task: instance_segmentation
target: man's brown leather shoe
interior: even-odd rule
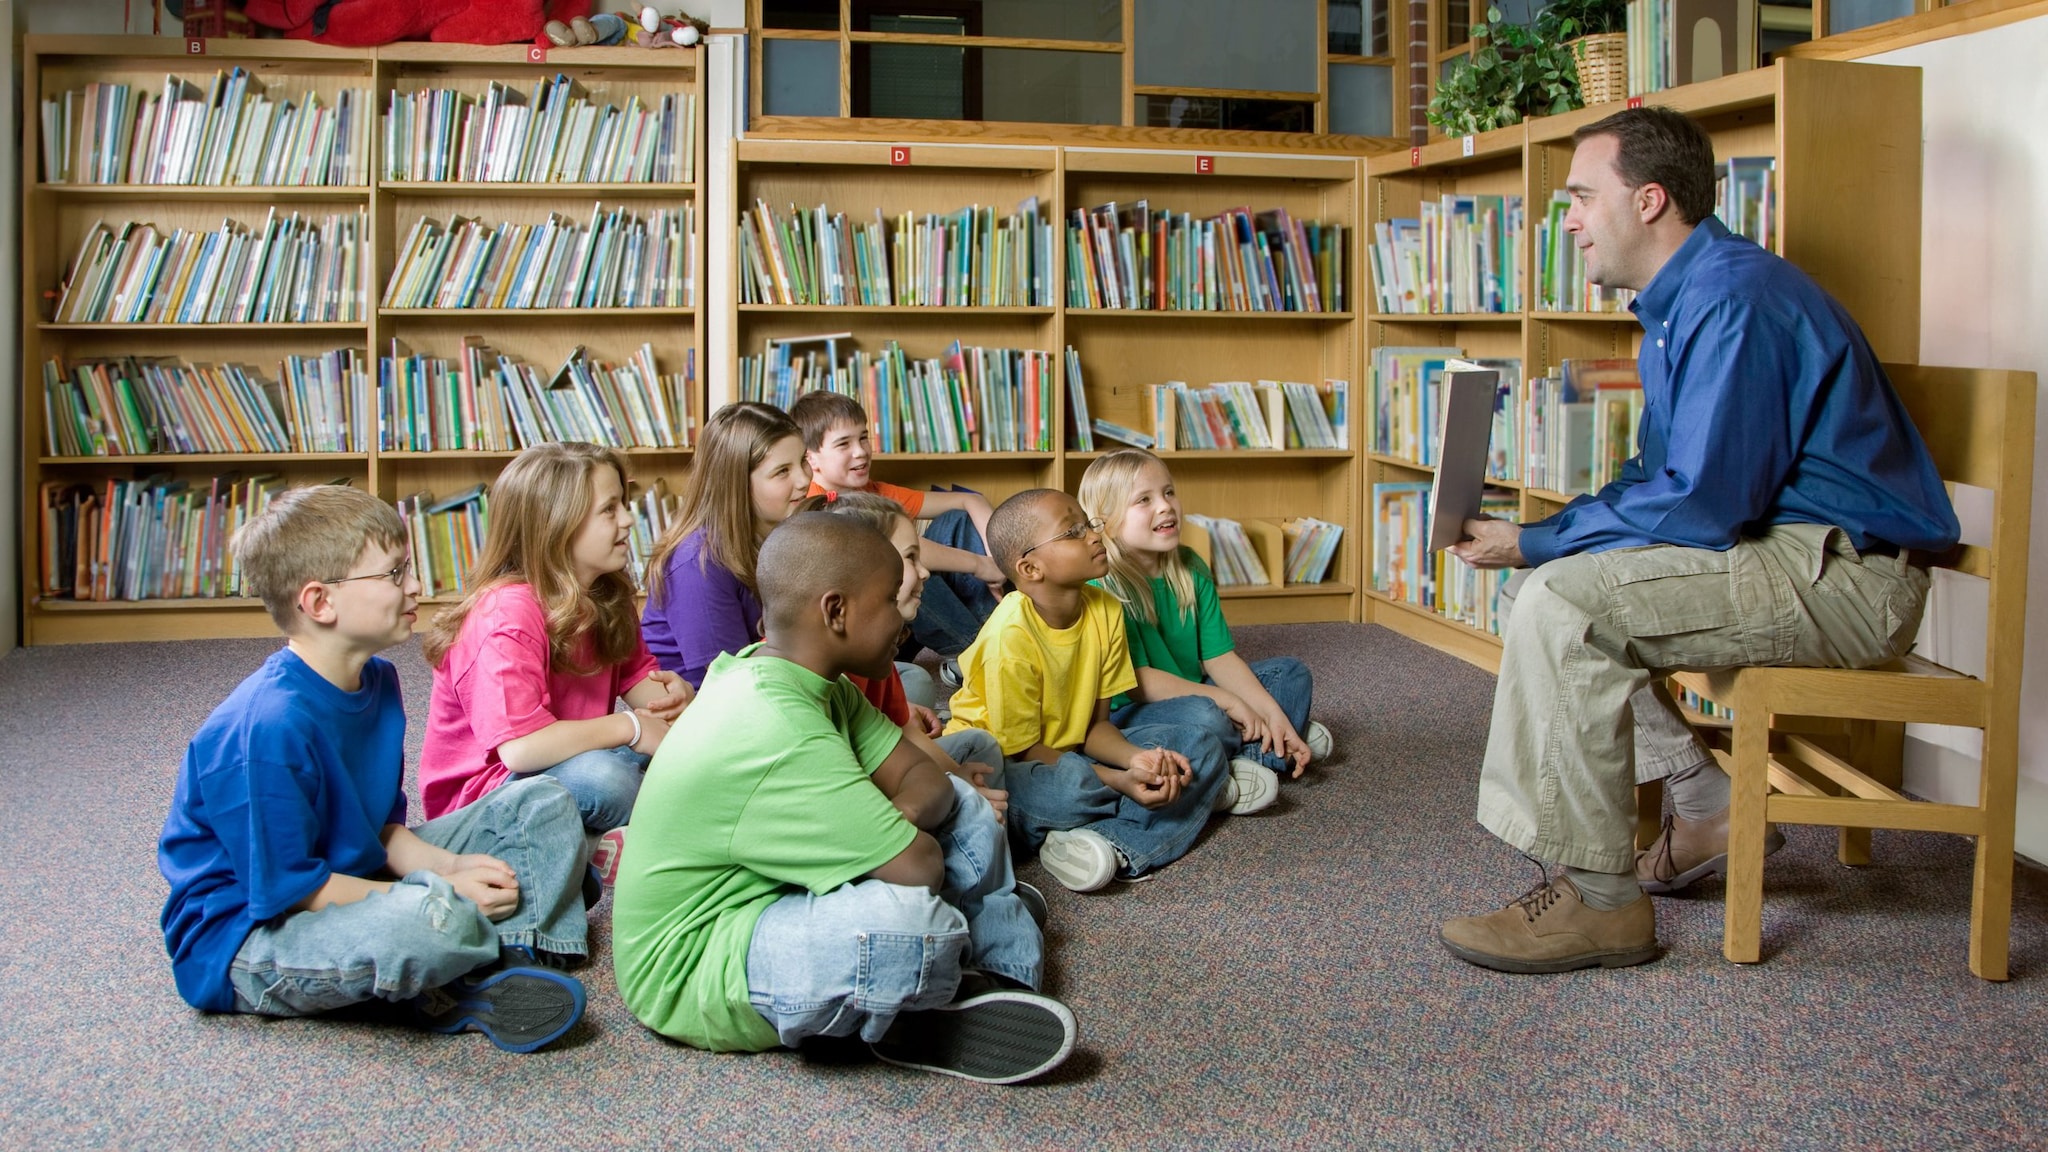
[[[1669,813],[1665,818],[1661,835],[1651,846],[1636,855],[1636,873],[1640,886],[1648,893],[1665,894],[1681,890],[1710,874],[1725,872],[1728,836],[1728,811],[1725,807],[1719,814],[1706,820],[1690,821]],[[1765,856],[1773,854],[1785,845],[1785,838],[1774,825],[1766,825]]]
[[[1570,878],[1560,875],[1494,913],[1445,921],[1440,930],[1440,940],[1455,956],[1479,966],[1510,973],[1552,973],[1594,966],[1621,967],[1644,963],[1658,956],[1654,907],[1646,895],[1617,910],[1603,911],[1586,907]]]

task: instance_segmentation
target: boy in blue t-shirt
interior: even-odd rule
[[[573,800],[555,781],[538,777],[502,787],[474,805],[409,831],[402,784],[405,717],[395,668],[374,654],[411,637],[420,588],[407,555],[405,527],[393,508],[361,490],[323,485],[286,492],[240,530],[233,540],[245,590],[261,598],[287,642],[210,714],[188,747],[159,846],[159,865],[171,888],[161,919],[178,991],[196,1009],[282,1016],[311,1015],[374,999],[400,1003],[409,1021],[437,1032],[482,1031],[502,1049],[528,1053],[560,1037],[581,1017],[585,996],[580,982],[554,968],[581,962],[587,953],[582,825]]]

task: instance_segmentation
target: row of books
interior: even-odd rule
[[[295,212],[281,217],[273,207],[259,232],[227,218],[216,231],[161,230],[146,221],[110,225],[99,219],[86,231],[59,296],[53,319],[61,323],[287,323],[352,322],[363,319],[361,284],[367,226],[363,212],[330,214],[319,222]]]
[[[383,306],[394,309],[693,307],[696,297],[695,204],[656,209],[644,217],[624,208],[605,209],[599,203],[584,226],[557,212],[538,224],[505,223],[492,227],[475,218],[456,217],[448,226],[423,214],[410,229],[384,293]]]
[[[1729,230],[1750,239],[1767,250],[1776,251],[1777,241],[1775,157],[1731,157],[1722,163],[1717,179],[1717,215]]]
[[[550,80],[537,79],[528,94],[492,80],[481,97],[452,89],[430,88],[391,92],[384,125],[383,179],[395,181],[665,183],[693,181],[697,125],[696,96],[686,92],[664,93],[651,108],[635,93],[623,107],[594,103],[579,82],[559,73]]]
[[[1481,630],[1499,635],[1502,623],[1499,595],[1508,571],[1474,569],[1448,552],[1429,552],[1428,507],[1431,485],[1428,481],[1374,483],[1370,501],[1373,529],[1372,582],[1374,589],[1393,600],[1427,608]],[[1481,514],[1509,520],[1519,520],[1518,498],[1512,492],[1488,488],[1481,500]]]
[[[1265,380],[1256,382],[1223,382],[1196,389],[1176,380],[1146,388],[1153,422],[1153,443],[1161,450],[1278,450],[1290,448],[1340,448],[1347,447],[1348,381],[1326,380],[1321,386]]]
[[[412,563],[421,587],[421,597],[460,595],[470,590],[469,578],[482,552],[488,529],[488,485],[480,483],[451,496],[439,499],[429,491],[398,499],[396,507],[406,527]]]
[[[459,358],[421,356],[396,339],[378,365],[379,448],[385,452],[515,451],[545,442],[581,441],[617,447],[673,448],[690,446],[692,425],[689,397],[695,390],[695,349],[686,350],[682,373],[659,373],[652,344],[643,344],[626,364],[589,359],[578,345],[560,368],[547,372],[490,348],[480,337],[465,337]]]
[[[1728,720],[1733,720],[1735,714],[1734,710],[1721,703],[1703,696],[1689,689],[1678,689],[1674,694],[1675,701],[1684,708],[1689,709],[1704,717]]]
[[[354,88],[337,91],[331,108],[314,92],[295,99],[273,100],[247,70],[239,66],[216,74],[205,88],[175,75],[166,75],[161,91],[154,94],[126,83],[98,82],[41,101],[43,180],[49,183],[232,186],[364,186],[368,180],[370,135],[374,112],[368,89]]]
[[[1163,209],[1155,213],[1145,199],[1121,206],[1113,201],[1095,208],[1070,210],[1067,228],[1067,306],[1078,308],[1218,311],[1340,312],[1346,309],[1345,284],[1348,230],[1341,225],[1295,221],[1283,207],[1257,213],[1237,207],[1207,219]]]
[[[1559,312],[1614,312],[1625,308],[1634,297],[1633,290],[1600,286],[1589,282],[1584,254],[1564,227],[1564,218],[1570,206],[1569,194],[1560,190],[1554,192],[1543,216],[1536,224],[1535,256],[1537,278],[1536,303],[1537,310]]]
[[[113,477],[93,486],[56,481],[44,483],[39,492],[42,594],[46,597],[85,600],[132,600],[223,597],[239,594],[239,576],[228,542],[239,527],[260,512],[285,485],[282,477],[225,475],[206,480],[189,480],[155,474],[136,478]]]
[[[890,221],[876,208],[873,220],[856,222],[823,206],[804,212],[793,205],[781,216],[763,199],[741,214],[738,230],[740,304],[996,307],[1053,305],[1052,229],[1034,197],[1023,201],[1015,212],[999,217],[993,207],[971,206],[950,214],[903,214]]]
[[[362,451],[368,441],[369,379],[358,351],[339,349],[323,355],[285,357],[275,381],[242,364],[187,363],[172,357],[128,357],[82,360],[69,367],[55,357],[44,363],[43,375],[46,452],[54,456],[95,456],[208,453],[297,453]]]
[[[762,355],[741,358],[739,397],[786,408],[807,391],[832,391],[859,400],[869,415],[871,442],[879,453],[948,453],[1052,450],[1055,376],[1054,356],[1046,351],[964,347],[956,339],[941,358],[912,358],[893,340],[877,354],[852,349],[841,361],[837,342],[851,337],[846,333],[826,337],[768,340]],[[808,344],[817,350],[797,351]]]
[[[1284,580],[1287,584],[1318,584],[1325,580],[1343,534],[1343,526],[1311,517],[1297,517],[1281,521],[1285,541]]]
[[[1247,532],[1246,524],[1235,520],[1192,513],[1183,513],[1183,537],[1208,563],[1219,587],[1271,585],[1268,566]],[[1251,527],[1262,536],[1260,543],[1275,552],[1281,551],[1273,546],[1281,531],[1278,525],[1268,521],[1251,521]]]
[[[1399,218],[1376,223],[1370,258],[1376,292],[1375,305],[1382,313],[1511,313],[1523,311],[1523,238],[1525,227],[1524,201],[1520,195],[1444,194],[1439,200],[1420,203],[1416,218]]]
[[[1500,358],[1471,361],[1499,372],[1488,455],[1487,479],[1572,495],[1595,491],[1620,476],[1624,463],[1635,454],[1644,397],[1635,360],[1569,358],[1560,363],[1558,376],[1524,380],[1519,359]],[[1435,467],[1447,361],[1462,357],[1461,349],[1446,347],[1385,347],[1374,349],[1372,426],[1368,450],[1428,467]]]

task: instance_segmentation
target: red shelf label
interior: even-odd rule
[[[1410,161],[1411,167],[1419,166],[1421,159],[1421,153],[1422,149],[1419,147],[1411,147],[1410,154]]]
[[[1214,174],[1214,157],[1207,155],[1196,155],[1195,160],[1195,170],[1197,174]]]
[[[206,55],[206,42],[204,37],[187,37],[186,42],[186,51],[188,55]]]
[[[547,59],[547,46],[539,44],[532,44],[527,48],[527,61],[533,63],[545,63]]]
[[[890,147],[890,165],[895,166],[908,166],[911,162],[911,150],[909,146],[898,145]]]
[[[1643,97],[1639,95],[1627,97],[1626,107],[1630,109],[1640,109],[1643,105]]]

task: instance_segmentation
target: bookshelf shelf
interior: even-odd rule
[[[264,203],[283,202],[361,202],[368,198],[370,190],[365,186],[321,185],[288,185],[276,186],[132,184],[37,183],[32,190],[40,195],[91,202],[138,201],[155,202],[176,201],[252,200]]]
[[[1327,582],[1315,584],[1265,585],[1231,585],[1218,588],[1219,599],[1248,599],[1291,598],[1321,596],[1351,596],[1357,591],[1354,586],[1343,582]]]
[[[1203,321],[1224,320],[1292,321],[1347,323],[1357,318],[1350,312],[1216,310],[1166,310],[1144,309],[1069,308],[1064,311],[1068,318],[1076,320],[1114,319],[1119,320],[1199,320]]]
[[[496,181],[386,181],[377,184],[380,194],[398,197],[420,198],[466,196],[507,196],[556,198],[577,197],[585,199],[695,196],[699,186],[693,182],[571,182],[552,183]]]
[[[737,306],[739,313],[753,315],[871,315],[897,317],[963,316],[968,317],[1020,317],[1037,318],[1053,316],[1057,310],[1051,307],[1023,306],[964,306],[871,305],[788,304],[742,304]]]
[[[378,308],[378,315],[383,319],[511,318],[553,321],[588,321],[634,319],[683,318],[693,317],[697,310],[692,307],[657,307],[609,308],[426,308],[416,309]]]
[[[154,465],[163,466],[218,463],[251,464],[317,463],[362,464],[370,459],[368,452],[338,453],[170,453],[147,455],[71,456],[41,456],[36,459],[40,465],[53,467],[119,465]]]
[[[1919,69],[1804,59],[1784,59],[1771,66],[1658,93],[1654,100],[1698,118],[1713,140],[1717,157],[1770,156],[1776,163],[1779,252],[1812,275],[1850,310],[1884,361],[1918,360],[1918,295],[1882,286],[1920,283]],[[1368,225],[1417,216],[1419,206],[1452,195],[1519,195],[1528,211],[1520,252],[1524,270],[1537,267],[1536,222],[1566,180],[1574,150],[1572,132],[1614,111],[1609,105],[1541,118],[1473,138],[1438,141],[1419,150],[1372,157],[1365,162]],[[1472,314],[1370,313],[1366,327],[1368,362],[1380,346],[1431,345],[1458,347],[1467,358],[1519,359],[1523,380],[1557,375],[1567,359],[1634,358],[1640,345],[1640,324],[1630,311],[1544,311],[1532,307],[1525,312]],[[1367,618],[1489,668],[1498,666],[1499,640],[1488,632],[1369,587],[1364,596]],[[1397,456],[1365,452],[1363,490],[1371,506],[1377,484],[1417,484],[1434,470]],[[1515,483],[1488,482],[1513,494],[1523,522],[1549,516],[1576,498],[1572,494]],[[1428,585],[1435,561],[1411,535],[1386,560],[1413,581],[1418,565]],[[1377,522],[1382,513],[1370,506],[1360,520],[1364,572],[1378,572],[1370,548],[1398,525]],[[1359,405],[1370,422],[1375,402],[1368,384]],[[1527,306],[1538,303],[1537,284],[1520,285]],[[1460,566],[1445,577],[1454,588],[1470,573]],[[1420,522],[1407,518],[1397,527],[1419,533]],[[1389,488],[1389,510],[1403,489]]]
[[[528,47],[402,43],[375,49],[338,49],[278,40],[209,40],[204,57],[189,58],[179,37],[26,37],[22,47],[22,380],[21,572],[24,644],[275,635],[261,605],[250,599],[72,600],[66,553],[45,572],[46,541],[87,517],[113,518],[89,502],[162,473],[192,506],[179,514],[241,517],[249,504],[225,504],[229,476],[241,478],[238,495],[271,484],[355,483],[391,502],[457,494],[495,477],[513,451],[383,451],[378,444],[511,443],[412,427],[413,412],[441,421],[501,354],[546,382],[581,344],[608,408],[635,407],[620,390],[657,377],[665,399],[615,425],[620,435],[654,443],[638,424],[682,409],[674,433],[690,439],[704,419],[703,316],[698,306],[571,309],[385,309],[377,307],[417,218],[537,225],[552,215],[583,225],[597,201],[634,219],[668,219],[666,241],[698,263],[703,252],[703,54],[697,50],[555,49],[532,61]],[[281,185],[45,182],[42,101],[113,82],[153,96],[167,71],[204,92],[215,73],[239,67],[272,103],[317,94],[321,108],[339,109],[338,94],[366,99],[376,118],[341,185]],[[319,223],[330,214],[361,221],[356,266],[324,283],[360,283],[362,319],[344,322],[183,324],[55,322],[51,297],[93,227],[148,223],[203,236],[222,229],[225,215],[245,234],[260,237],[268,209]],[[660,181],[417,181],[381,179],[388,174],[532,174],[545,166],[510,168],[384,164],[385,122],[394,98],[437,90],[444,107],[480,108],[495,81],[521,96],[563,75],[566,116],[589,116],[589,135],[559,134],[555,163],[576,175],[654,174]],[[140,433],[123,428],[118,443],[276,443],[214,427],[170,441],[171,414],[153,410],[161,395],[128,375],[156,357],[215,404],[245,405],[247,373],[272,395],[293,446],[356,442],[350,452],[79,454],[69,412],[58,410],[61,452],[46,443],[44,362],[62,360],[68,403],[90,406],[81,373],[100,372],[109,388],[130,387],[143,408]],[[695,457],[692,447],[623,449],[633,462],[632,493],[679,490]],[[379,394],[380,360],[395,353],[419,358],[413,393]],[[54,147],[72,175],[111,173],[89,136],[76,136],[82,156]],[[167,571],[207,575],[149,582],[148,592],[213,588],[213,569],[194,563]],[[566,404],[545,415],[539,436],[575,429]],[[655,151],[604,151],[610,138],[659,142]],[[660,125],[658,135],[604,135],[635,123]],[[177,415],[186,432],[210,418],[197,408]],[[701,291],[701,265],[682,272]]]

